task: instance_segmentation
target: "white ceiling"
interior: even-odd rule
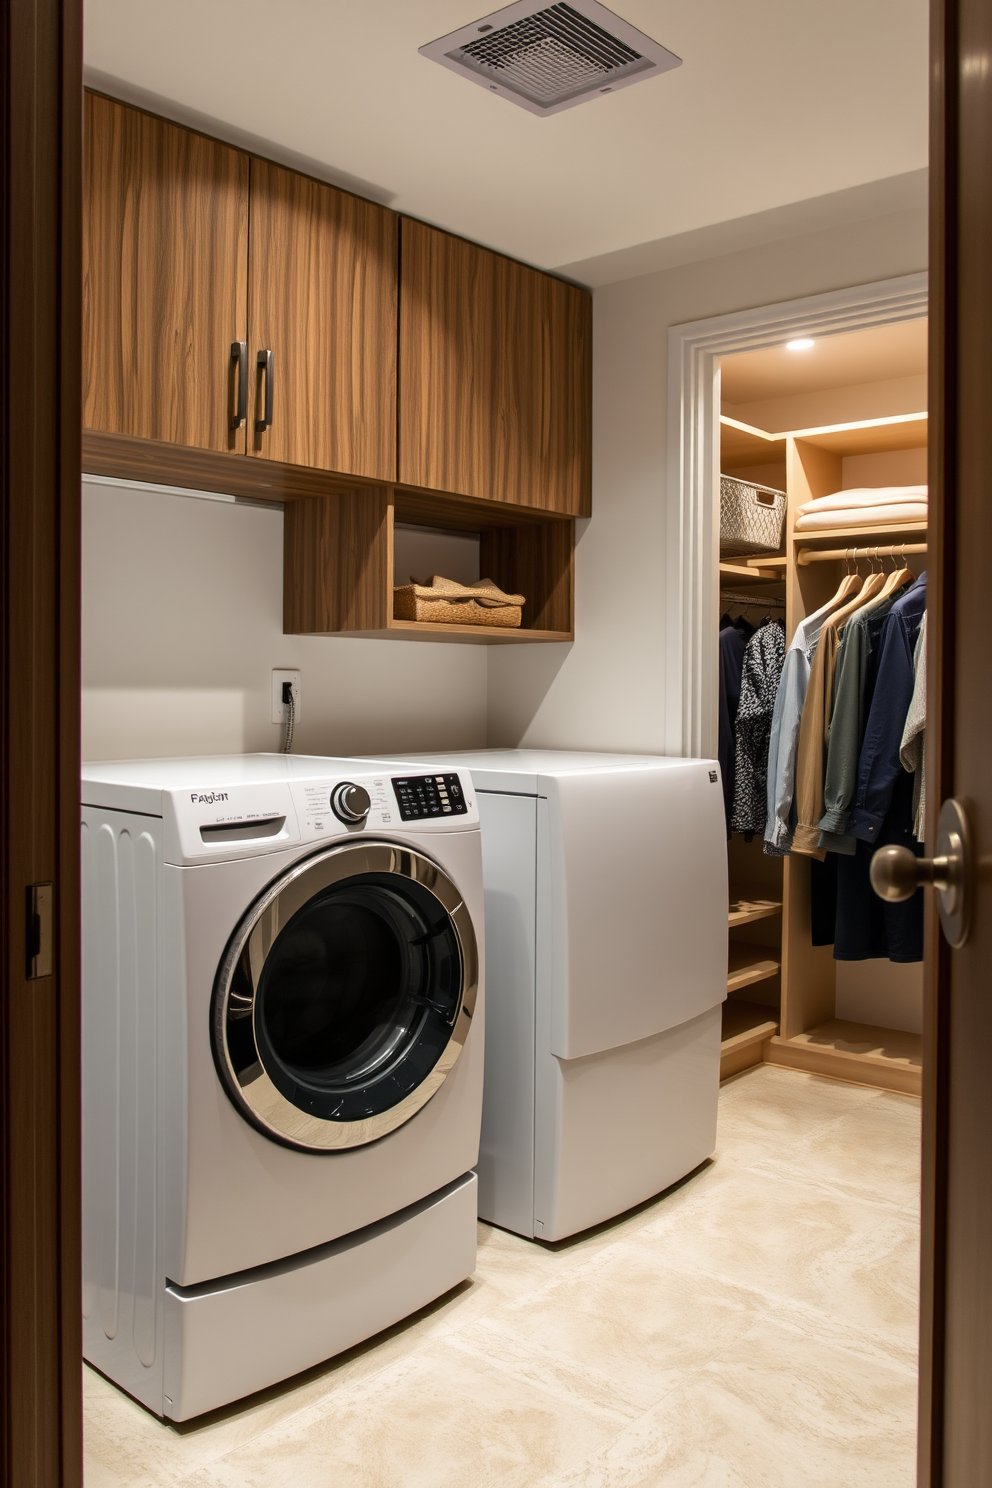
[[[86,0],[85,57],[97,81],[129,97],[141,90],[173,103],[176,118],[195,113],[225,123],[230,138],[271,142],[283,153],[306,158],[317,172],[419,217],[545,268],[566,265],[921,169],[927,160],[927,0],[616,0],[611,8],[684,59],[677,70],[548,118],[537,118],[418,55],[417,47],[487,13],[482,0]]]
[[[880,327],[814,338],[812,348],[791,352],[784,345],[739,354],[721,359],[721,390],[724,403],[739,404],[844,387],[918,376],[927,372],[927,321],[925,317]]]

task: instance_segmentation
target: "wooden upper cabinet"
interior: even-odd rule
[[[399,480],[403,483],[575,516],[589,515],[591,478],[591,296],[584,291],[497,254],[408,218],[403,218],[401,251]]]
[[[387,209],[261,159],[251,159],[250,304],[252,396],[249,452],[278,461],[387,481],[396,480],[396,370],[398,217]],[[271,425],[260,432],[256,424],[265,417],[266,377],[257,354],[271,351]]]
[[[85,187],[83,317],[83,427],[217,451],[245,450],[245,428],[232,429],[237,391],[230,346],[247,336],[248,202],[249,159],[243,152],[99,95],[85,94]]]

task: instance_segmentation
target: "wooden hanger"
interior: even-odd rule
[[[872,599],[877,597],[885,584],[885,574],[873,570],[866,578],[858,593],[847,603],[830,615],[825,623],[838,628],[853,614]],[[853,551],[855,564],[857,561],[857,547]]]
[[[911,570],[906,566],[903,558],[903,567],[895,568],[888,576],[881,592],[878,597],[879,602],[889,598],[900,588],[914,578]],[[892,553],[893,560],[895,564],[895,555]]]
[[[850,599],[859,591],[861,583],[860,575],[855,571],[849,571],[844,577],[837,591],[826,607],[831,610]]]

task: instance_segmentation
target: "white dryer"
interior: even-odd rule
[[[722,1008],[726,995],[728,885],[724,816],[718,765],[714,761],[534,750],[491,750],[435,756],[437,769],[471,769],[482,821],[486,924],[487,1030],[486,1077],[479,1176],[480,1217],[527,1236],[557,1240],[617,1215],[678,1181],[708,1157],[715,1147]]]
[[[481,976],[483,910],[478,810],[466,770],[384,771],[381,762],[259,755],[86,765],[82,776],[84,1345],[85,1357],[154,1412],[184,1420],[290,1376],[390,1326],[460,1282],[474,1269],[483,1061]]]

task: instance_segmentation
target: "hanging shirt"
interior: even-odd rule
[[[759,628],[749,641],[745,650],[736,731],[735,780],[731,825],[734,830],[750,834],[764,831],[767,812],[767,776],[771,721],[785,657],[784,631],[776,621]]]
[[[742,669],[747,639],[738,628],[731,624],[719,631],[719,697],[718,720],[718,757],[721,771],[727,831],[729,837],[733,802],[736,741],[735,729],[741,688]]]
[[[786,856],[791,851],[793,836],[793,810],[797,756],[801,719],[806,696],[812,661],[823,624],[835,605],[833,601],[799,623],[787,653],[774,705],[770,733],[767,776],[767,803],[764,851],[771,856]]]
[[[926,676],[926,648],[927,616],[925,611],[921,622],[914,655],[914,689],[900,747],[900,760],[903,768],[914,776],[913,811],[915,836],[922,843],[925,835],[925,774]]]
[[[869,843],[877,843],[882,826],[893,799],[894,788],[903,773],[899,758],[902,739],[915,685],[914,651],[926,606],[926,576],[925,572],[895,603],[884,621],[873,697],[859,762],[856,798],[848,829],[852,836]]]
[[[878,595],[884,581],[878,576],[869,576],[856,598],[836,611],[824,623],[811,668],[809,685],[801,723],[797,764],[796,807],[797,818],[792,851],[823,859],[825,852],[821,846],[819,821],[822,816],[825,757],[828,727],[831,715],[836,665],[841,627],[856,613]]]
[[[885,618],[895,603],[901,590],[884,599],[870,601],[847,621],[840,639],[835,677],[833,704],[828,736],[823,797],[824,811],[819,823],[821,830],[820,847],[853,856],[856,840],[846,832],[856,793],[859,757],[872,695],[876,656]]]

